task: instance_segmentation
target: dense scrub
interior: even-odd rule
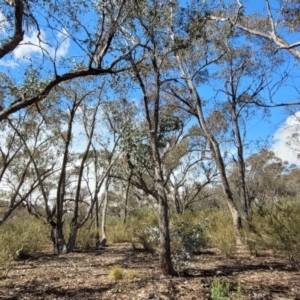
[[[235,236],[229,213],[225,210],[207,209],[205,210],[188,210],[182,215],[171,213],[170,220],[172,255],[175,267],[178,270],[194,259],[192,255],[197,254],[206,249],[215,248],[229,257],[233,257],[235,253]],[[243,241],[252,254],[259,255],[261,251],[271,250],[275,253],[280,253],[297,263],[300,258],[300,242],[299,238],[300,224],[298,220],[300,212],[300,203],[293,201],[289,201],[270,208],[256,208],[243,229]],[[8,221],[0,229],[0,242],[1,246],[0,261],[3,276],[13,267],[13,261],[28,258],[40,251],[50,244],[49,229],[41,220],[24,213],[20,213]],[[107,220],[108,244],[128,242],[132,244],[133,249],[141,248],[155,256],[159,243],[158,227],[156,213],[147,207],[135,211],[129,216],[125,224],[123,218],[111,217]],[[79,230],[76,245],[76,249],[86,250],[95,248],[97,231],[91,224],[87,223]]]

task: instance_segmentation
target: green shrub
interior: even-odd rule
[[[241,300],[244,298],[242,292],[241,281],[239,280],[236,287],[236,292],[232,291],[232,284],[229,282],[224,281],[218,278],[216,278],[212,281],[210,289],[210,299],[213,300],[229,300],[233,299],[237,300]]]
[[[244,233],[245,239],[249,248],[252,252],[256,252],[262,249],[267,249],[284,254],[297,261],[300,261],[300,237],[299,239],[300,225],[299,219],[300,211],[300,202],[287,201],[286,202],[277,204],[273,209],[263,208],[257,209],[249,219],[245,227]]]
[[[148,252],[154,254],[156,250],[159,245],[159,235],[158,218],[156,213],[152,209],[148,208],[143,208],[136,211],[131,218],[132,225],[134,237],[136,237],[138,242],[142,244],[143,248]]]
[[[4,248],[12,255],[14,259],[23,259],[29,257],[35,253],[43,249],[44,246],[50,243],[48,237],[50,232],[49,227],[40,220],[34,217],[30,216],[21,217],[8,220],[0,229],[0,241],[1,245],[5,245]]]
[[[135,228],[135,234],[137,235],[138,241],[138,242],[142,244],[143,248],[148,252],[154,254],[156,250],[159,245],[159,228],[154,226],[149,225],[145,223],[142,223],[140,228]]]
[[[106,228],[106,232],[108,243],[115,243],[132,242],[133,234],[132,236],[132,231],[131,220],[127,220],[127,224],[124,224],[124,220],[122,218],[114,217],[108,217],[107,220]]]
[[[89,225],[87,224],[84,225],[84,226],[79,229],[77,233],[76,244],[75,243],[76,248],[78,248],[82,250],[88,250],[94,248],[96,245],[97,230],[94,228],[91,229]]]
[[[221,281],[220,279],[216,278],[215,278],[212,283],[211,285],[210,292],[210,296],[211,300],[230,300],[230,283],[228,282]]]
[[[49,227],[40,220],[32,216],[24,214],[26,215],[13,218],[8,220],[0,229],[0,243],[1,247],[0,256],[0,268],[2,271],[2,275],[6,274],[12,266],[13,260],[20,259],[25,259],[30,257],[37,252],[42,250],[45,246],[49,244]]]
[[[189,262],[192,258],[194,254],[201,251],[205,246],[204,229],[207,223],[207,219],[194,225],[193,222],[180,221],[177,217],[177,221],[173,223],[171,227],[171,232],[170,236],[171,236],[172,255],[174,264],[177,268]]]
[[[13,257],[10,253],[6,248],[2,248],[0,251],[0,278],[5,278],[10,270],[12,269],[13,265],[13,261],[14,261]]]
[[[231,216],[229,212],[222,210],[216,211],[211,211],[208,219],[208,223],[204,230],[204,234],[206,238],[207,243],[210,247],[217,248],[221,251],[228,256],[231,256],[235,250],[236,243],[235,238],[235,234]]]

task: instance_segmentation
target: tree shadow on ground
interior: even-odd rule
[[[289,265],[285,263],[275,262],[269,262],[267,263],[251,264],[243,263],[239,263],[241,264],[236,263],[232,265],[220,265],[214,268],[210,268],[209,270],[203,270],[195,269],[190,268],[183,271],[183,276],[192,277],[199,277],[203,278],[203,277],[226,276],[237,275],[237,274],[246,272],[251,271],[275,271],[294,272],[299,270],[299,268],[295,266]]]

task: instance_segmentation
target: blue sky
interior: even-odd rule
[[[281,158],[292,163],[299,164],[300,161],[297,157],[298,151],[294,151],[287,144],[292,133],[298,132],[299,126],[299,118],[297,113],[296,116],[291,115],[291,110],[284,108],[272,108],[270,111],[270,116],[268,121],[263,120],[255,125],[251,131],[250,136],[254,137],[258,136],[262,138],[269,138],[271,149]],[[300,74],[299,69],[299,63],[289,54],[288,67],[291,71],[291,76],[276,94],[274,98],[275,102],[279,103],[290,102],[295,102],[299,101],[299,92],[295,89],[300,87],[297,83]],[[258,12],[267,15],[265,1],[248,0],[243,2],[246,10],[246,14],[252,12]],[[278,32],[291,43],[299,41],[299,34],[289,34],[282,32]],[[275,21],[277,17],[276,10],[278,7],[278,1],[274,0],[269,0]],[[300,145],[295,145],[291,147],[299,150],[300,154]],[[296,106],[293,111],[297,110]]]
[[[287,160],[291,163],[298,163],[297,155],[297,151],[294,151],[287,145],[288,137],[292,132],[298,130],[297,126],[298,122],[297,118],[292,116],[283,108],[270,109],[270,117],[266,120],[254,119],[248,128],[248,135],[249,139],[253,139],[259,138],[266,141],[269,139],[271,149],[283,160]],[[23,44],[16,49],[8,56],[0,61],[0,68],[5,72],[10,72],[17,81],[21,82],[27,65],[32,61],[37,61],[42,60],[42,53],[38,46],[37,31],[29,28],[29,32],[26,32]],[[75,52],[75,46],[69,37],[66,31],[56,32],[42,31],[42,39],[48,42],[51,42],[51,46],[45,43],[43,46],[51,58],[59,61],[67,57],[71,59]],[[279,102],[292,101],[296,101],[299,96],[297,92],[293,87],[294,82],[288,81],[278,92],[274,99]],[[264,5],[264,1],[260,0],[249,0],[245,2],[246,12],[258,11],[265,14]],[[5,36],[7,32],[5,17],[0,9],[0,38]],[[299,68],[291,56],[290,61],[290,67],[293,68],[293,75],[296,82],[299,75]],[[291,35],[287,37],[293,43],[297,37],[296,35]],[[278,1],[270,0],[271,6]],[[92,21],[87,20],[87,23]],[[272,139],[268,138],[275,137]]]

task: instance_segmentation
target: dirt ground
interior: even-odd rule
[[[211,283],[217,278],[224,281],[229,282],[233,293],[237,290],[238,282],[242,288],[242,299],[300,299],[300,274],[299,269],[291,265],[288,260],[276,256],[266,255],[259,257],[253,257],[248,254],[238,256],[234,258],[227,258],[213,250],[197,255],[195,261],[185,269],[181,276],[174,278],[161,275],[157,257],[143,251],[132,249],[131,244],[117,244],[102,249],[83,253],[76,252],[65,255],[56,255],[48,253],[40,253],[35,257],[22,261],[16,262],[14,267],[5,278],[0,279],[0,299],[12,300],[39,299],[47,299],[51,300],[66,299],[84,300],[91,299],[134,299],[141,300],[152,299],[156,300],[179,299],[209,299]],[[138,271],[138,277],[133,280],[122,279],[118,281],[110,279],[108,275],[111,267],[117,264],[121,265],[124,271],[132,269]]]

